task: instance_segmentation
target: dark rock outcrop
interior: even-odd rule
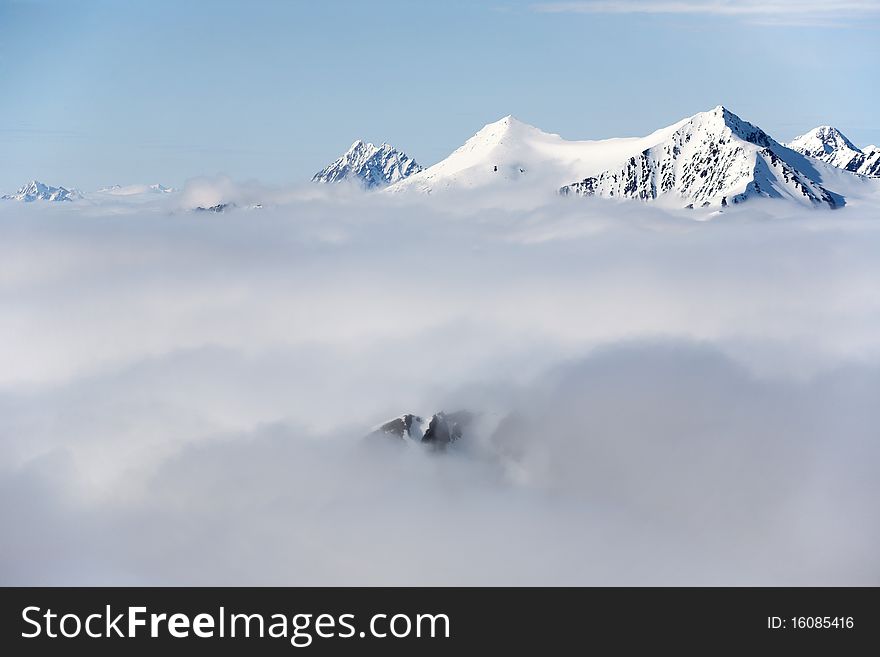
[[[453,412],[439,412],[427,419],[414,414],[405,414],[386,422],[373,431],[368,437],[389,437],[396,440],[410,440],[434,449],[442,450],[462,438],[475,417],[473,413],[465,410],[460,410]]]
[[[466,427],[473,421],[473,414],[467,411],[462,410],[456,412],[448,413],[440,412],[433,416],[426,431],[421,440],[432,447],[442,449],[463,437]]]
[[[422,423],[422,418],[412,414],[406,414],[385,423],[373,432],[375,434],[382,434],[403,439],[412,438],[411,431],[414,424],[419,425]]]

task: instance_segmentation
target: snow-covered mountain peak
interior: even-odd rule
[[[509,114],[493,122],[486,124],[482,130],[491,129],[507,129],[521,127],[528,129],[539,130],[533,126],[520,120],[511,114]]]
[[[479,147],[490,147],[502,144],[507,140],[535,138],[541,138],[549,136],[558,138],[558,135],[552,135],[543,131],[536,127],[519,120],[510,114],[496,121],[487,124],[471,137],[459,150],[463,150],[466,146],[470,145],[471,149]]]
[[[18,189],[17,194],[34,195],[34,196],[44,194],[51,190],[57,189],[53,187],[36,180],[32,180]]]
[[[880,153],[875,146],[870,146],[860,149],[839,130],[831,126],[822,125],[796,138],[787,144],[789,148],[803,155],[817,159],[839,168],[859,174],[872,177],[880,176]]]
[[[474,136],[484,132],[495,132],[499,130],[503,130],[516,125],[528,125],[515,118],[511,113],[502,117],[483,126]]]
[[[824,125],[817,127],[805,134],[797,137],[788,144],[788,146],[806,155],[819,158],[837,151],[850,151],[854,153],[863,152],[856,146],[839,130],[831,126]]]
[[[35,180],[33,180],[19,188],[15,194],[3,195],[2,199],[30,202],[41,200],[48,201],[71,201],[81,199],[82,195],[78,190],[61,187],[54,187]]]
[[[372,154],[377,148],[371,143],[366,142],[360,139],[354,141],[346,152],[342,157],[344,158],[348,157],[349,159],[366,154]]]
[[[701,133],[703,137],[716,139],[725,136],[734,136],[747,142],[764,147],[770,146],[774,142],[764,131],[741,118],[722,105],[718,105],[711,110],[699,113],[676,125],[678,128],[677,132],[690,133]]]
[[[508,115],[482,127],[444,160],[389,188],[389,193],[416,190],[424,193],[452,189],[470,189],[488,186],[510,186],[543,188],[549,190],[556,188],[582,171],[588,164],[583,161],[583,156],[589,154],[582,146],[598,142],[574,142],[565,140],[557,134],[545,132],[534,126]],[[588,150],[591,157],[605,152],[601,148]]]
[[[844,204],[844,198],[823,186],[824,180],[832,174],[775,141],[760,128],[742,119],[723,106],[718,106],[711,110],[697,114],[650,136],[658,141],[647,149],[634,153],[617,165],[562,188],[562,194],[639,199],[645,201],[667,199],[670,203],[696,207],[718,208],[757,196],[786,199],[802,204],[835,208]]]
[[[380,146],[357,139],[342,156],[325,168],[315,174],[311,181],[319,183],[334,183],[346,180],[357,180],[367,188],[383,187],[396,182],[422,170],[416,161],[384,141]]]

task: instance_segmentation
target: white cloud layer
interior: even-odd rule
[[[642,205],[555,198],[540,205],[470,194],[414,200],[319,188],[281,190],[202,179],[183,192],[185,198],[262,200],[266,207],[222,214],[181,212],[175,199],[118,207],[0,204],[0,584],[878,584],[880,426],[880,294],[880,226],[867,210],[796,212],[771,201],[748,203],[704,224]],[[397,414],[461,408],[481,413],[476,431],[456,450],[441,457],[361,440],[370,427]]]

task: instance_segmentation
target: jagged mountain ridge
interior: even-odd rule
[[[444,160],[385,189],[387,193],[417,192],[429,194],[440,192],[486,188],[498,189],[503,198],[512,193],[519,193],[518,200],[527,204],[556,193],[625,199],[630,198],[677,207],[704,207],[713,210],[754,197],[780,198],[810,207],[840,208],[849,196],[860,198],[880,191],[863,180],[825,162],[814,160],[786,147],[758,127],[736,116],[721,105],[641,137],[582,141],[567,140],[508,116],[483,127]]]
[[[873,177],[880,177],[880,149],[872,145],[862,149],[853,144],[841,131],[831,126],[820,126],[788,142],[787,147],[809,157],[817,159],[842,169],[862,175]]]
[[[831,209],[841,207],[845,202],[843,196],[825,188],[815,168],[800,155],[775,141],[761,129],[743,120],[721,105],[708,112],[699,113],[679,124],[665,140],[630,157],[619,165],[560,188],[561,194],[636,199],[651,201],[666,197],[681,202],[689,207],[722,207],[756,196],[786,199],[808,205],[823,205]]]
[[[336,183],[348,180],[358,180],[365,188],[370,189],[388,186],[421,171],[422,167],[412,158],[388,144],[384,143],[379,146],[357,139],[341,157],[314,175],[311,182],[320,183]]]
[[[400,416],[382,424],[371,433],[371,437],[388,437],[408,441],[412,441],[436,448],[441,449],[462,438],[465,430],[474,419],[473,414],[463,410],[454,412],[447,412],[441,411],[431,416],[421,416],[409,413]]]
[[[39,181],[34,180],[19,188],[16,193],[2,196],[2,199],[26,202],[43,201],[58,202],[78,200],[82,198],[82,193],[77,190],[51,186]]]

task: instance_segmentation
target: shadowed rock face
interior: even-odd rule
[[[412,414],[406,414],[393,419],[383,424],[371,433],[369,437],[383,436],[401,440],[411,440],[427,446],[433,449],[441,450],[463,437],[467,428],[474,419],[474,414],[468,411],[462,410],[448,413],[442,411],[435,414],[427,420],[420,416]]]
[[[411,438],[410,432],[414,421],[421,423],[421,418],[412,414],[406,414],[381,425],[373,434],[385,434],[391,436],[395,436],[401,439]]]
[[[436,448],[442,449],[464,436],[464,431],[473,419],[473,414],[467,411],[463,410],[449,413],[440,412],[432,417],[427,430],[422,438],[421,442]]]
[[[651,201],[667,196],[684,201],[687,208],[702,207],[725,207],[730,203],[739,203],[751,197],[787,198],[813,206],[842,207],[846,199],[822,186],[820,177],[811,164],[797,153],[779,144],[760,129],[720,106],[711,111],[698,114],[686,121],[664,141],[630,157],[619,165],[561,188],[559,192],[563,195],[637,199]]]
[[[422,170],[419,164],[404,153],[385,143],[379,146],[357,140],[345,154],[313,176],[312,183],[336,183],[346,180],[357,180],[367,189],[381,188],[399,181]]]

